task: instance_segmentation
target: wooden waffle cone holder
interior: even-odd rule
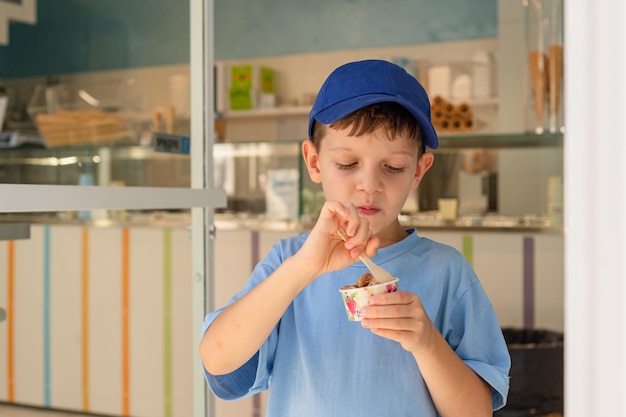
[[[100,143],[109,143],[133,137],[122,114],[105,112],[98,110],[85,109],[87,110],[60,110],[53,114],[40,113],[34,118],[40,133],[46,140],[48,146],[57,146],[78,145]]]
[[[431,116],[433,125],[438,132],[470,132],[474,127],[474,119],[472,106],[466,102],[462,102],[456,105],[440,96],[436,96],[432,99],[431,110]]]

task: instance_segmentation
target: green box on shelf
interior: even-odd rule
[[[230,110],[249,110],[254,107],[253,103],[252,90],[250,89],[246,90],[240,89],[236,89],[230,88],[229,94]]]
[[[230,110],[241,110],[252,109],[256,107],[258,98],[261,94],[274,94],[275,90],[275,72],[272,68],[250,65],[238,65],[230,67],[230,86],[229,90]]]
[[[275,74],[274,70],[266,67],[262,67],[259,69],[260,81],[260,89],[261,93],[265,93],[270,94],[275,93]]]
[[[253,67],[250,65],[240,65],[231,67],[231,90],[249,90],[252,88],[253,72]]]

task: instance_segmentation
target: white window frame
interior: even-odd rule
[[[626,107],[626,4],[623,0],[565,0],[565,102],[566,132],[564,140],[565,234],[565,417],[626,416],[626,285],[626,127],[624,123]]]
[[[226,194],[223,190],[214,188],[212,163],[213,159],[212,145],[214,141],[213,102],[213,50],[214,46],[213,27],[214,0],[190,1],[190,66],[191,94],[191,188],[123,187],[15,184],[0,184],[0,213],[44,212],[71,210],[120,209],[191,209],[192,269],[193,273],[192,298],[193,349],[189,353],[193,358],[193,416],[202,417],[215,414],[212,396],[208,395],[202,372],[202,367],[197,349],[200,341],[200,329],[206,312],[212,309],[213,265],[213,208],[226,206]]]

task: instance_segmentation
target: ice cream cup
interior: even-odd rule
[[[370,297],[377,294],[396,292],[398,287],[398,278],[395,278],[388,282],[357,288],[350,286],[342,287],[340,290],[344,304],[348,320],[353,321],[361,321],[362,319],[361,312],[362,308],[368,305]]]

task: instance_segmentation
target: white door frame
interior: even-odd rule
[[[566,132],[564,140],[565,226],[565,413],[566,417],[612,416],[626,417],[626,305],[626,123],[626,2],[622,0],[565,0],[565,100]]]
[[[214,32],[214,0],[197,1],[190,0],[190,37],[191,52],[190,56],[191,104],[192,113],[191,126],[192,140],[190,144],[203,152],[192,153],[191,176],[191,184],[193,189],[214,189],[213,168],[214,116]],[[192,301],[192,327],[195,331],[193,337],[192,349],[193,379],[192,387],[193,393],[193,417],[215,416],[215,402],[213,396],[209,394],[202,371],[203,367],[198,351],[201,337],[200,330],[206,313],[213,310],[214,266],[214,228],[212,208],[192,207],[192,266],[193,270]],[[220,206],[226,206],[226,197],[225,192]]]

